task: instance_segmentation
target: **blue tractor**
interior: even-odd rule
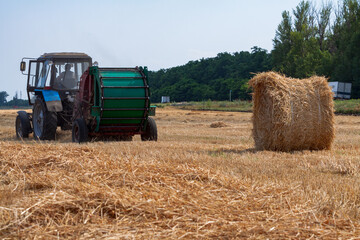
[[[24,111],[19,111],[16,120],[16,134],[18,138],[28,138],[30,133],[33,133],[35,139],[44,140],[54,140],[56,136],[56,130],[59,125],[63,131],[72,129],[72,120],[75,98],[79,88],[80,78],[85,71],[92,65],[92,58],[86,54],[82,53],[46,53],[36,59],[34,58],[23,58],[19,68],[27,77],[27,92],[29,104],[33,106],[31,114]],[[24,73],[26,70],[26,63],[29,63],[28,72]]]

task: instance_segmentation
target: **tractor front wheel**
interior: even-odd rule
[[[16,129],[16,137],[19,139],[28,138],[31,131],[30,119],[29,118],[26,112],[22,111],[19,111],[17,116],[16,119],[15,125]]]
[[[157,141],[157,127],[154,119],[150,117],[148,117],[147,126],[146,124],[146,129],[145,133],[141,135],[141,140],[144,141]]]
[[[32,117],[33,126],[34,138],[37,140],[55,140],[56,131],[57,125],[57,116],[55,112],[51,112],[47,110],[45,103],[41,98],[37,98],[34,105],[33,110],[33,119]]]
[[[88,138],[88,128],[87,128],[85,120],[81,118],[74,120],[72,127],[72,141],[77,143],[86,142]]]

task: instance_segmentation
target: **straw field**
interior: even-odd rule
[[[290,238],[295,239],[318,238],[346,239],[360,237],[360,116],[335,116],[336,137],[331,151],[305,151],[285,152],[255,151],[252,135],[251,113],[203,112],[166,108],[158,109],[156,118],[159,134],[159,142],[141,142],[139,137],[135,137],[133,142],[93,142],[79,145],[71,143],[71,133],[58,131],[58,140],[54,142],[36,142],[32,140],[19,141],[15,139],[14,124],[16,110],[0,110],[0,238],[73,239],[104,238],[109,239],[210,239],[254,238],[259,239]]]

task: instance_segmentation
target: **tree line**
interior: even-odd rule
[[[295,78],[304,78],[314,75],[326,76],[331,81],[352,82],[352,98],[360,98],[360,0],[343,0],[339,6],[335,6],[331,3],[324,4],[317,10],[312,2],[303,0],[290,12],[285,10],[282,14],[282,20],[278,26],[273,41],[273,49],[270,53],[259,47],[253,47],[251,52],[219,53],[216,57],[192,61],[182,66],[150,72],[150,84],[152,91],[152,101],[159,103],[161,96],[170,96],[172,101],[224,100],[229,99],[229,91],[232,90],[233,98],[248,100],[252,98],[247,83],[254,73],[273,70]]]
[[[27,106],[29,105],[28,100],[20,99],[18,98],[17,93],[15,95],[12,100],[8,101],[7,100],[6,98],[9,96],[7,92],[5,91],[0,91],[0,107],[4,107],[21,106]]]
[[[216,57],[192,61],[183,66],[174,67],[169,69],[162,69],[156,72],[150,72],[149,75],[152,97],[152,101],[158,102],[162,96],[170,96],[172,101],[196,101],[212,99],[213,100],[224,100],[229,99],[229,93],[231,89],[234,98],[250,99],[249,90],[247,83],[251,77],[253,72],[260,72],[269,70],[271,67],[271,59],[266,50],[257,47],[253,47],[251,52],[237,52],[232,54],[228,53],[219,53]]]

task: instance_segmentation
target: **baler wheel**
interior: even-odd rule
[[[87,128],[85,120],[81,118],[78,118],[80,119],[76,119],[73,123],[72,130],[72,141],[75,142],[79,143],[86,142],[88,139],[88,128]]]
[[[34,138],[37,140],[55,140],[56,131],[57,125],[57,116],[55,112],[51,112],[47,110],[45,103],[41,98],[37,98],[34,105],[33,110],[33,119],[32,117],[33,126]]]
[[[146,131],[145,133],[141,135],[141,140],[144,141],[157,141],[157,127],[154,119],[150,117],[148,117],[148,119],[146,127]]]
[[[18,114],[16,118],[15,126],[16,128],[16,137],[19,139],[28,138],[31,131],[30,119],[25,115],[23,114]]]

